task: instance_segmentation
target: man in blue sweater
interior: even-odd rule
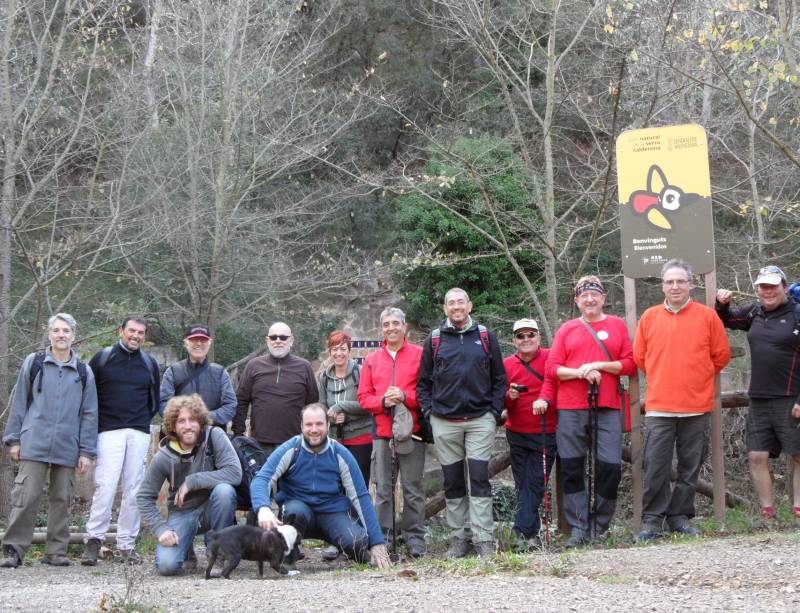
[[[304,406],[301,415],[301,434],[291,438],[276,449],[251,483],[251,497],[254,511],[262,528],[269,529],[282,524],[271,509],[273,491],[279,490],[274,499],[282,509],[282,520],[293,525],[304,538],[321,538],[335,545],[350,558],[362,563],[368,561],[378,568],[387,568],[391,565],[374,508],[357,462],[347,448],[328,437],[328,423],[326,407],[318,402]]]

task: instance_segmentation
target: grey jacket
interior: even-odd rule
[[[94,376],[90,368],[86,365],[86,385],[82,385],[77,366],[78,358],[73,350],[69,362],[61,363],[53,357],[48,349],[42,368],[32,387],[29,379],[35,353],[28,354],[21,367],[10,403],[10,412],[3,438],[5,445],[20,444],[20,459],[43,462],[69,467],[76,467],[80,455],[92,459],[96,458],[96,447],[98,423],[98,405]],[[41,392],[38,391],[41,376]]]
[[[360,406],[357,399],[358,385],[354,371],[360,367],[352,358],[348,363],[347,372],[344,379],[338,379],[335,375],[333,365],[322,371],[318,377],[319,395],[319,401],[327,407],[337,412],[344,412],[346,416],[341,429],[341,438],[339,434],[337,425],[332,424],[329,435],[341,441],[350,439],[373,432],[373,421],[372,414]]]
[[[201,365],[195,365],[185,359],[170,366],[164,373],[161,380],[160,395],[160,412],[162,416],[167,402],[178,392],[184,395],[199,393],[210,412],[210,416],[214,423],[224,428],[235,417],[237,406],[237,397],[230,376],[224,367],[215,363],[211,363],[206,360]],[[186,381],[181,390],[176,390],[174,386],[176,381]]]
[[[168,505],[168,513],[193,509],[204,505],[208,500],[212,490],[218,484],[226,483],[235,487],[241,482],[242,474],[240,462],[237,455],[224,431],[216,427],[204,427],[202,442],[192,452],[181,452],[170,436],[161,440],[159,452],[154,456],[146,472],[137,494],[137,505],[143,519],[158,538],[169,527],[157,508],[157,500],[162,486],[165,481],[169,482]],[[174,504],[175,494],[185,482],[189,491],[184,498],[184,506],[179,510]],[[209,438],[213,439],[209,445]]]

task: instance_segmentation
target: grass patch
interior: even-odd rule
[[[104,613],[167,613],[167,608],[154,605],[149,605],[123,599],[118,599],[113,596],[107,596],[104,594],[101,598],[98,607],[96,611]]]
[[[547,555],[544,564],[544,568],[550,576],[561,578],[567,577],[574,564],[571,555],[567,553],[563,553],[556,555]]]

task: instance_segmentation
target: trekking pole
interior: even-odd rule
[[[392,552],[390,558],[392,562],[397,562],[399,558],[397,551],[397,537],[396,514],[396,490],[398,471],[397,453],[394,435],[393,435],[390,443],[391,447],[391,501],[392,523]]]
[[[546,423],[546,411],[541,414],[542,447],[543,469],[544,499],[545,538],[546,547],[550,547],[550,522],[549,499],[549,493],[548,489],[549,485],[547,459]]]
[[[599,392],[597,383],[589,383],[589,391],[588,396],[590,416],[589,414],[590,423],[588,424],[589,440],[589,455],[591,456],[589,468],[589,495],[587,499],[587,511],[589,522],[589,535],[591,539],[596,537],[596,496],[597,440],[597,429],[598,427],[597,408]]]

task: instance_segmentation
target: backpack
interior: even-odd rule
[[[28,401],[28,407],[31,403],[33,398],[33,389],[35,381],[38,375],[37,393],[41,393],[44,374],[43,366],[46,355],[46,351],[40,351],[35,354],[34,359],[29,372]],[[85,363],[79,357],[77,360],[77,369],[82,385],[82,391],[85,391],[87,376],[87,368]]]
[[[435,362],[441,343],[441,329],[438,327],[431,331],[431,342],[434,362]],[[478,323],[478,329],[482,346],[487,356],[489,356],[491,351],[490,348],[490,340],[488,331],[486,327]]]
[[[242,435],[232,437],[231,442],[239,460],[242,470],[242,479],[239,485],[235,487],[237,494],[237,502],[238,506],[250,509],[251,505],[250,490],[251,483],[268,458],[267,454],[255,439]]]

